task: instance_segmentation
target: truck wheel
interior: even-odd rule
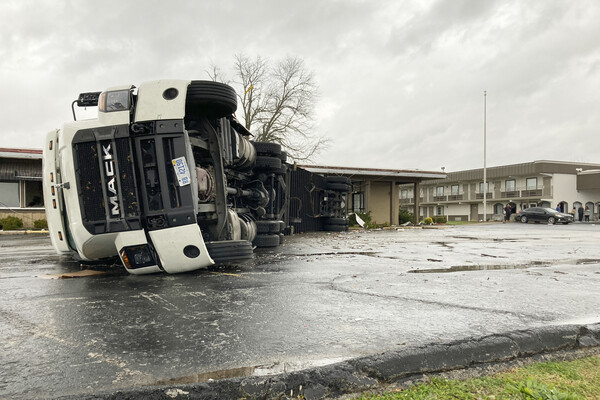
[[[258,154],[261,155],[275,156],[279,157],[282,151],[281,150],[281,145],[277,143],[265,142],[253,142],[254,145]]]
[[[282,163],[285,163],[287,161],[288,155],[286,151],[281,151],[281,152],[279,156],[279,157],[282,161]]]
[[[253,248],[251,243],[246,240],[227,240],[223,241],[206,242],[205,244],[209,254],[216,264],[227,263],[233,263],[247,260],[253,258]]]
[[[257,235],[253,242],[254,245],[258,247],[275,247],[279,246],[280,242],[280,238],[279,234],[261,234]]]
[[[264,169],[271,170],[277,170],[277,171],[281,170],[282,164],[281,166],[281,161],[279,158],[273,157],[261,156],[257,156],[256,161],[256,168],[264,170]]]
[[[210,119],[216,119],[228,116],[234,113],[237,108],[237,97],[234,89],[230,86],[224,83],[209,81],[192,81],[188,87],[186,101],[186,115],[193,116],[204,116]]]

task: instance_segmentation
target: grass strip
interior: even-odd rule
[[[512,399],[525,400],[600,400],[600,355],[593,356],[571,361],[554,361],[537,363],[496,374],[491,376],[464,380],[448,380],[434,377],[429,383],[421,383],[407,389],[401,389],[380,395],[369,394],[359,397],[360,400],[404,400],[471,399],[508,400]]]

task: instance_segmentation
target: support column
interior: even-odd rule
[[[413,223],[418,226],[419,220],[419,207],[420,193],[420,189],[419,182],[415,182],[414,185],[413,193],[414,201],[414,208],[413,212],[414,216],[414,220]]]
[[[391,188],[390,199],[390,225],[398,225],[399,221],[399,207],[400,203],[399,198],[399,188],[395,180],[390,183]]]

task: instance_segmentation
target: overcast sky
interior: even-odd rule
[[[600,163],[600,2],[596,0],[485,0],[380,0],[352,1],[314,0],[290,1],[273,0],[251,1],[52,1],[2,0],[0,6],[0,99],[3,121],[0,133],[0,147],[42,148],[45,133],[72,119],[70,105],[80,92],[97,91],[113,86],[166,78],[187,79],[206,79],[211,62],[228,69],[237,53],[277,60],[288,55],[301,57],[314,75],[321,95],[316,106],[316,133],[332,140],[329,147],[312,160],[320,165],[381,168],[455,171],[483,167],[484,89],[487,93],[487,166],[492,166],[543,159]]]

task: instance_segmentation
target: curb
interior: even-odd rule
[[[429,374],[468,368],[490,363],[505,362],[531,356],[565,350],[576,350],[600,347],[600,323],[584,325],[564,325],[536,328],[461,340],[440,344],[417,346],[354,359],[330,365],[277,375],[226,379],[189,385],[175,385],[156,387],[145,387],[102,394],[98,393],[90,396],[67,396],[60,399],[147,399],[241,399],[296,399],[301,396],[308,400],[335,397],[377,389],[381,385],[389,384],[416,375]]]
[[[10,230],[8,231],[0,230],[0,235],[19,235],[40,234],[49,234],[49,230]]]

